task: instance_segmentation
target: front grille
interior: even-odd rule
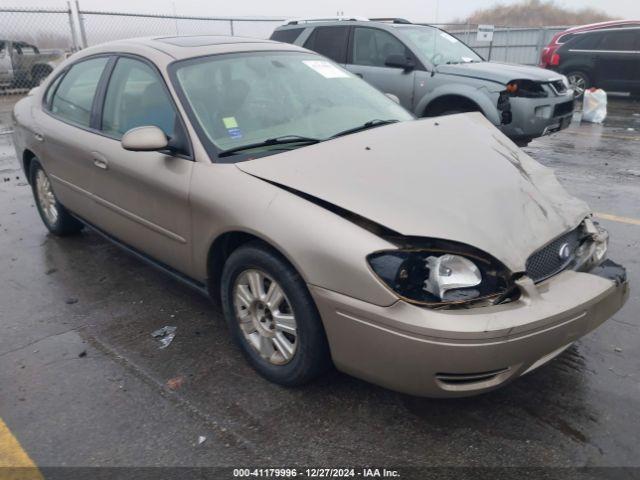
[[[554,117],[563,116],[572,113],[574,109],[574,103],[573,101],[570,101],[561,103],[555,105],[554,110]]]
[[[582,229],[578,228],[569,232],[554,240],[544,247],[531,255],[526,262],[526,274],[535,282],[539,282],[565,269],[575,259],[575,252],[580,243]],[[568,245],[564,249],[565,256],[561,255],[561,250],[565,244]]]
[[[562,80],[555,80],[557,81],[550,82],[550,84],[552,88],[556,93],[557,94],[562,94],[566,93],[567,89],[566,85],[565,84]]]

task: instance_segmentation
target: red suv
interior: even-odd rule
[[[627,27],[640,26],[640,20],[618,20],[616,21],[609,21],[573,27],[554,35],[549,44],[542,50],[540,62],[539,66],[543,68],[548,68],[552,66],[557,66],[559,62],[559,57],[555,55],[557,49],[561,47],[564,43],[570,39],[577,33],[592,30],[607,28]]]

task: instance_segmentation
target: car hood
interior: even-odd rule
[[[536,67],[494,62],[477,62],[473,63],[464,63],[448,65],[439,65],[436,72],[446,74],[464,76],[493,81],[505,84],[512,80],[521,79],[527,79],[540,82],[546,82],[560,79],[560,75],[556,72]]]
[[[577,226],[590,213],[585,203],[569,195],[558,182],[552,170],[539,164],[520,150],[479,113],[467,113],[442,117],[404,122],[376,128],[284,153],[238,163],[237,167],[245,173],[302,192],[350,211],[404,235],[453,240],[477,247],[497,258],[513,271],[523,271],[529,255],[559,235]]]

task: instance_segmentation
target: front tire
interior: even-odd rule
[[[33,194],[38,211],[43,222],[49,231],[54,234],[60,236],[65,236],[75,234],[82,230],[83,224],[74,218],[58,201],[53,191],[50,180],[39,161],[35,157],[31,162],[29,170],[30,180]]]
[[[304,384],[326,371],[331,364],[329,351],[325,334],[318,311],[301,277],[286,260],[260,242],[251,242],[235,250],[225,263],[221,283],[223,311],[233,337],[254,369],[268,380],[281,385],[292,386]]]

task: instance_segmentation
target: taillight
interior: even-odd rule
[[[560,61],[560,55],[556,53],[555,53],[551,56],[550,65],[556,66],[559,65]]]

